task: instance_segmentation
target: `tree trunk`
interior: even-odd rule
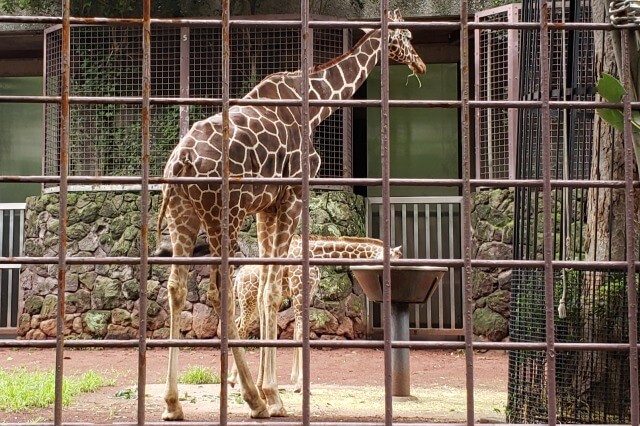
[[[625,206],[625,197],[624,188],[614,189],[592,188],[588,190],[587,205],[587,217],[585,237],[585,251],[587,260],[614,260],[621,261],[626,259]],[[614,402],[608,399],[608,391],[603,387],[622,386],[628,388],[628,367],[610,365],[612,361],[608,355],[602,352],[592,352],[586,351],[578,355],[580,360],[574,382],[574,388],[581,401],[589,401],[588,406],[592,416],[597,416],[601,408]],[[606,271],[586,272],[581,296],[583,307],[584,334],[583,341],[594,342],[619,341],[621,336],[613,336],[607,328],[610,317],[614,312],[606,312],[603,317],[601,310],[596,309],[606,297],[626,297],[600,288],[611,278],[611,273]],[[594,126],[591,169],[590,176],[591,180],[624,180],[624,142],[622,134],[614,129],[596,115],[594,119]],[[610,33],[602,31],[594,31],[595,66],[597,79],[604,72],[615,76],[619,75],[617,68]],[[608,22],[608,0],[592,0],[592,22]],[[638,211],[639,191],[635,191],[635,210]],[[636,222],[634,237],[638,238],[638,223]],[[623,369],[616,374],[612,370]]]

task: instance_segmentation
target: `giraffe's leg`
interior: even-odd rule
[[[258,292],[260,267],[257,265],[248,265],[241,268],[238,272],[234,280],[234,290],[237,297],[240,312],[235,321],[240,339],[246,339],[249,334],[249,328],[258,317],[257,308],[255,301]],[[238,382],[238,371],[234,362],[228,382],[233,386]]]
[[[252,418],[269,418],[269,411],[265,403],[260,396],[253,380],[245,357],[244,348],[238,347],[231,348],[238,374],[241,394],[243,398],[250,407]],[[219,316],[223,315],[227,315],[228,321],[228,335],[229,339],[239,339],[238,330],[233,317],[234,305],[234,295],[233,291],[228,291],[228,308],[226,313],[222,311],[220,286],[222,285],[222,281],[218,265],[211,266],[211,281],[209,291],[207,295]],[[219,239],[210,237],[211,251],[213,256],[219,256],[220,243]],[[237,231],[232,229],[230,232],[230,239],[235,238]],[[231,283],[231,276],[227,282]]]
[[[174,257],[186,257],[192,254],[195,238],[199,229],[199,220],[191,208],[187,208],[186,204],[180,205],[178,200],[171,200],[167,209],[167,221],[171,236]],[[186,287],[189,265],[172,265],[167,287],[168,291],[170,311],[170,339],[180,339],[180,315],[184,306],[187,291]],[[162,415],[162,420],[182,420],[184,417],[181,405],[178,398],[177,375],[179,347],[170,347],[169,352],[169,360],[167,376],[164,394],[165,409]]]
[[[303,316],[302,314],[303,308],[302,266],[291,266],[291,268],[295,268],[295,272],[289,275],[294,278],[289,280],[289,283],[292,295],[292,306],[294,310],[295,327],[294,336],[294,340],[302,340],[303,336],[302,322]],[[303,379],[302,348],[295,348],[293,355],[293,360],[291,376],[291,381],[294,385],[294,392],[298,393],[302,391]],[[309,300],[311,301],[314,295],[320,280],[320,272],[318,266],[311,266],[309,270]]]
[[[300,209],[300,196],[293,190],[289,190],[287,194],[283,195],[276,212],[262,212],[257,215],[258,231],[258,237],[261,246],[270,253],[269,257],[278,258],[283,258],[287,256],[291,237],[299,221]],[[260,290],[258,300],[260,318],[261,338],[268,340],[277,340],[277,313],[281,300],[283,269],[280,265],[268,265],[263,271],[260,278]],[[283,406],[278,389],[276,371],[276,348],[263,348],[261,350],[261,362],[258,383],[267,402],[271,416],[286,416],[286,411]],[[269,229],[273,232],[263,232]]]

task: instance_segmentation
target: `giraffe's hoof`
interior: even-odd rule
[[[268,418],[270,417],[270,413],[265,404],[263,407],[254,410],[253,408],[251,411],[251,418]]]
[[[167,407],[164,411],[162,415],[162,420],[167,421],[179,421],[184,420],[184,415],[182,410],[180,406],[178,406],[177,409],[170,411]]]
[[[281,405],[275,406],[277,405],[274,405],[269,407],[269,413],[271,417],[286,417],[287,413],[284,407]]]

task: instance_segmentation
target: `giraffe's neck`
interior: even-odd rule
[[[369,238],[342,237],[336,238],[327,237],[325,238],[309,238],[309,256],[316,258],[339,258],[352,259],[375,258],[382,258],[383,248],[381,241]],[[299,236],[295,236],[292,240],[289,251],[289,257],[301,257],[302,253],[302,242]]]
[[[367,78],[379,60],[381,43],[381,34],[379,29],[368,32],[354,47],[340,56],[322,65],[316,67],[310,76],[310,99],[339,100],[350,99]],[[315,107],[310,109],[311,125],[313,129],[339,107],[331,106]]]

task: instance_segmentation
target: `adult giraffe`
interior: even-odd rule
[[[319,168],[320,158],[309,141],[301,141],[301,108],[292,106],[235,106],[230,109],[229,167],[231,179],[246,177],[254,178],[301,177],[301,143],[310,143],[309,158],[311,176],[315,176]],[[233,184],[229,190],[229,238],[232,246],[246,214],[256,214],[260,257],[286,257],[292,235],[299,221],[301,209],[301,187],[297,185],[257,184]],[[163,184],[163,202],[158,222],[166,216],[174,257],[192,256],[196,236],[201,228],[205,230],[212,256],[221,256],[221,193],[219,184]],[[350,98],[367,77],[379,60],[381,51],[381,30],[369,31],[351,50],[309,72],[309,99],[334,100]],[[164,171],[164,177],[221,177],[222,115],[218,114],[194,124],[171,154]],[[233,347],[232,352],[237,366],[242,395],[250,408],[252,417],[286,416],[286,412],[279,395],[275,371],[275,348],[261,348],[258,378],[254,385],[242,348]],[[275,340],[277,336],[276,312],[280,301],[282,270],[280,265],[263,266],[260,278],[259,302],[261,338]],[[300,99],[301,71],[272,74],[263,80],[244,97],[250,99]],[[170,311],[170,338],[179,339],[179,318],[185,303],[188,265],[172,265],[168,283]],[[414,73],[425,73],[426,66],[411,44],[411,32],[405,29],[389,29],[389,58],[397,62],[407,64]],[[162,416],[163,420],[182,420],[184,416],[178,397],[177,378],[178,348],[171,347],[164,398],[166,406]],[[220,287],[221,281],[218,265],[211,268],[211,284],[207,295],[218,315],[231,315],[233,303],[233,291],[229,291],[228,313],[221,313]],[[322,121],[335,111],[336,107],[311,106],[309,113],[311,134]],[[230,318],[228,332],[230,340],[239,338],[235,322]],[[391,22],[403,21],[401,15],[396,11],[388,15]]]

